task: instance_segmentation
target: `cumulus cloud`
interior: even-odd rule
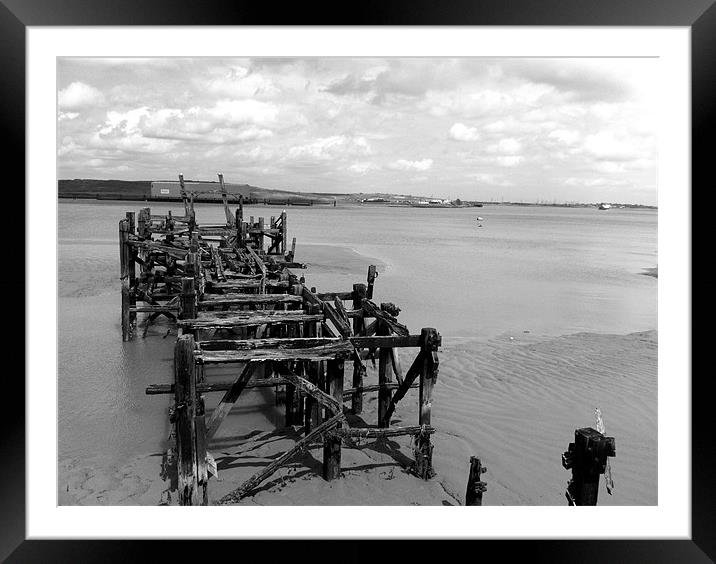
[[[574,145],[581,137],[580,132],[573,130],[568,130],[560,129],[552,131],[548,134],[548,138],[553,139],[559,143],[566,145]]]
[[[528,201],[539,177],[540,199],[583,193],[592,195],[614,184],[589,184],[595,178],[626,180],[624,192],[642,199],[656,183],[656,118],[658,110],[646,67],[657,67],[650,61],[562,59],[558,60],[453,58],[286,58],[281,59],[211,58],[95,60],[67,59],[58,61],[58,166],[61,176],[83,178],[85,165],[100,177],[118,172],[117,162],[130,167],[125,178],[146,179],[174,176],[176,166],[198,178],[210,166],[236,174],[226,180],[270,187],[330,191],[400,191],[413,183],[416,195],[470,198],[513,197]],[[433,193],[434,182],[421,188],[419,178],[436,180],[446,193]],[[580,184],[565,184],[568,178],[585,180]]]
[[[514,155],[522,150],[522,144],[517,139],[511,138],[504,138],[486,148],[488,152],[506,155]]]
[[[496,186],[511,186],[514,184],[508,180],[502,175],[486,173],[475,173],[470,176],[479,183],[491,185]]]
[[[375,164],[371,162],[355,162],[348,167],[348,171],[360,174],[364,174],[370,171],[377,170],[379,167]]]
[[[459,141],[473,141],[479,139],[480,136],[478,132],[477,128],[467,126],[461,123],[456,123],[452,125],[449,131],[449,138]]]
[[[524,156],[500,156],[495,159],[495,161],[499,166],[506,167],[511,167],[515,166],[520,163],[524,160]]]
[[[426,158],[418,161],[411,161],[403,159],[400,159],[391,163],[388,167],[394,170],[410,171],[411,170],[423,171],[427,170],[431,168],[433,164],[433,159]]]
[[[308,159],[327,160],[337,157],[360,154],[366,155],[371,153],[371,148],[365,137],[350,137],[342,135],[322,138],[307,144],[291,147],[288,152],[288,158],[293,159]]]
[[[79,110],[91,107],[99,106],[104,103],[104,96],[100,90],[90,85],[80,82],[73,82],[68,86],[58,92],[58,107],[65,110]]]

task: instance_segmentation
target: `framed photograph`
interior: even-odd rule
[[[26,366],[24,386],[8,377],[10,403],[21,411],[3,426],[4,492],[1,555],[11,560],[117,558],[127,539],[268,540],[530,540],[529,544],[499,542],[501,553],[536,552],[551,560],[711,561],[716,553],[711,527],[714,510],[704,377],[691,378],[691,186],[706,169],[706,135],[710,132],[716,14],[711,2],[557,3],[535,5],[398,3],[358,6],[349,22],[317,6],[273,14],[251,5],[114,5],[2,0],[3,123],[12,140],[6,157],[24,187],[26,263]]]

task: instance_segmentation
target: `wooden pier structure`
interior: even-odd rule
[[[373,294],[377,269],[369,265],[366,283],[357,283],[347,292],[319,292],[293,271],[306,267],[294,260],[296,239],[288,246],[286,213],[269,218],[245,218],[242,200],[232,213],[225,193],[223,177],[219,175],[226,221],[220,225],[202,225],[197,222],[192,194],[186,191],[180,174],[184,216],[154,215],[146,207],[136,215],[129,211],[119,224],[121,275],[121,323],[123,340],[131,340],[138,332],[138,314],[143,314],[144,332],[161,315],[177,323],[178,335],[174,352],[174,382],[148,386],[146,394],[170,394],[175,397],[170,416],[179,501],[184,505],[208,505],[208,485],[213,459],[209,451],[213,437],[245,388],[273,387],[285,410],[285,426],[301,426],[305,435],[289,450],[233,491],[219,500],[219,504],[236,503],[313,442],[323,441],[323,478],[330,481],[341,476],[341,449],[352,444],[354,438],[413,437],[415,475],[426,480],[433,477],[431,412],[433,388],[438,376],[440,336],[434,328],[424,328],[414,335],[397,319],[401,309],[392,303],[374,303]],[[390,421],[397,404],[414,388],[418,388],[419,417],[415,426],[393,426]],[[352,428],[345,416],[362,414],[364,394],[377,393],[378,411],[376,426]],[[209,382],[205,371],[217,366],[235,367],[231,382]],[[405,372],[397,354],[399,348],[415,348],[416,356]],[[223,393],[215,410],[205,413],[204,394]],[[366,360],[377,361],[378,382],[366,382]]]

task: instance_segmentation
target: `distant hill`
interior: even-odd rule
[[[129,200],[138,200],[142,201],[151,199],[151,181],[134,181],[87,179],[60,179],[58,183],[58,198],[94,199]],[[246,185],[252,200],[261,201],[265,200],[275,202],[291,201],[293,203],[333,203],[334,195],[267,189],[254,186]],[[196,201],[202,201],[201,197]]]
[[[97,179],[74,179],[70,180],[58,180],[58,197],[63,198],[115,199],[144,200],[150,196],[150,181],[97,180]]]

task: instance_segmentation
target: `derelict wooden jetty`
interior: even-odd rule
[[[414,335],[397,319],[400,309],[392,303],[377,304],[372,300],[377,268],[369,265],[366,283],[355,283],[350,291],[319,293],[293,271],[305,266],[294,261],[295,238],[288,247],[286,213],[269,219],[245,217],[242,201],[232,213],[220,174],[226,223],[219,225],[198,224],[192,194],[186,190],[181,176],[184,216],[155,215],[146,207],[136,217],[132,211],[119,224],[123,340],[133,339],[139,330],[138,314],[143,314],[144,332],[160,315],[177,322],[178,332],[174,355],[174,382],[151,385],[147,394],[173,394],[174,404],[170,411],[180,504],[206,506],[208,482],[212,469],[211,440],[245,388],[274,387],[285,408],[285,425],[302,426],[305,436],[290,449],[217,503],[234,504],[310,444],[323,440],[323,478],[330,481],[340,476],[342,447],[352,445],[352,438],[377,438],[410,435],[414,440],[414,474],[428,480],[434,473],[432,466],[431,420],[432,392],[437,379],[440,336],[434,328],[424,328]],[[419,417],[416,426],[392,426],[390,420],[396,406],[413,388],[418,388]],[[378,415],[375,427],[350,427],[345,415],[362,413],[364,394],[378,393]],[[236,366],[232,382],[208,382],[205,372],[216,365]],[[418,351],[408,370],[404,372],[395,349],[411,347]],[[379,363],[377,383],[366,382],[366,360]],[[215,410],[205,413],[204,394],[223,393]]]

